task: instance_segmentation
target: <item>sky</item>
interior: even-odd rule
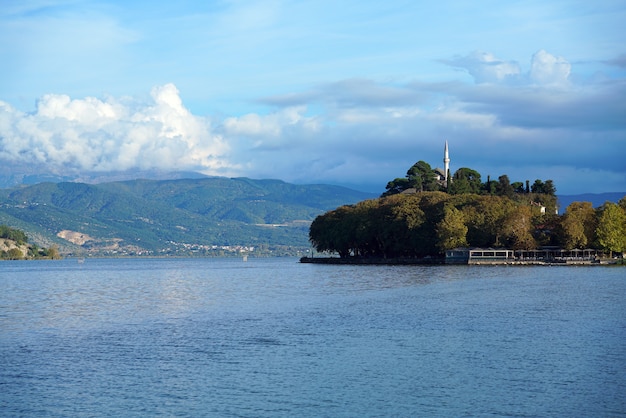
[[[421,160],[442,168],[444,141],[449,143],[451,172],[466,166],[493,180],[506,173],[512,181],[553,180],[559,194],[626,192],[626,4],[623,0],[480,1],[346,0],[188,1],[0,0],[0,165],[7,170],[73,175],[139,170],[198,171],[208,175],[280,179],[288,182],[337,184],[382,193],[388,181],[404,176],[411,165]]]

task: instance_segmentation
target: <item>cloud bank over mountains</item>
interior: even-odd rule
[[[505,173],[515,180],[554,179],[560,193],[626,191],[626,165],[622,154],[626,141],[626,79],[606,76],[573,78],[574,66],[564,58],[539,49],[532,57],[526,72],[520,63],[478,51],[439,62],[470,75],[475,83],[451,79],[445,82],[357,78],[338,80],[306,89],[257,99],[268,111],[238,115],[212,116],[194,115],[185,105],[175,84],[155,85],[148,99],[127,97],[73,98],[59,93],[41,96],[34,111],[23,112],[0,100],[0,160],[4,164],[33,165],[57,174],[155,169],[200,171],[206,174],[283,179],[287,181],[340,183],[382,191],[387,181],[403,175],[408,167],[419,159],[440,166],[444,139],[449,141],[453,170],[467,166],[493,178]],[[608,64],[623,69],[623,57],[607,60]]]
[[[65,95],[51,94],[45,95],[38,101],[36,110],[31,113],[23,113],[12,108],[9,104],[0,102],[0,158],[6,161],[30,164],[46,167],[52,172],[87,170],[97,172],[118,170],[162,168],[167,169],[185,168],[194,169],[221,170],[226,169],[224,155],[229,149],[222,137],[211,132],[210,120],[193,115],[183,105],[175,85],[168,84],[153,88],[150,95],[152,100],[148,103],[143,103],[127,98],[95,98],[73,99]]]

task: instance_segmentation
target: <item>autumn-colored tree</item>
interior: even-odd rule
[[[437,247],[443,252],[446,250],[460,247],[464,247],[468,245],[466,235],[467,237],[468,228],[464,222],[464,217],[463,213],[454,207],[447,206],[444,211],[444,218],[438,223],[436,228],[437,238]]]
[[[9,249],[7,252],[7,258],[10,260],[20,260],[24,258],[24,256],[23,252],[19,249],[14,247],[14,248]]]
[[[467,239],[470,245],[480,247],[501,246],[502,226],[504,220],[508,214],[514,207],[514,203],[508,199],[495,196],[477,196],[472,203],[468,204],[462,209],[465,214],[466,223],[468,227],[468,234]]]
[[[596,230],[598,244],[603,249],[611,253],[616,252],[626,252],[626,214],[623,208],[617,204],[610,202],[606,202],[600,210],[600,215],[598,221],[598,226]]]
[[[561,220],[560,229],[560,238],[561,244],[564,248],[569,249],[578,248],[582,249],[592,244],[595,240],[595,232],[597,225],[597,219],[595,210],[590,202],[572,202],[566,209],[566,211]]]
[[[523,205],[515,208],[506,218],[502,226],[503,236],[507,247],[516,250],[528,250],[536,248],[536,242],[532,235],[532,212],[530,207]]]
[[[57,246],[56,245],[52,245],[49,249],[48,247],[47,254],[48,258],[55,260],[59,259],[61,258],[59,250]]]

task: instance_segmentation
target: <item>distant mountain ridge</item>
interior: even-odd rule
[[[159,180],[137,180],[92,184],[69,182],[45,183],[0,190],[0,222],[26,231],[31,238],[40,245],[56,244],[68,251],[131,253],[147,252],[157,254],[184,248],[205,250],[211,246],[262,245],[308,246],[308,226],[316,216],[336,207],[375,197],[374,193],[367,193],[332,185],[296,185],[277,180],[256,180],[245,178],[206,177],[191,179]]]
[[[589,193],[573,195],[561,195],[557,196],[560,208],[558,213],[564,213],[566,208],[573,202],[591,202],[594,208],[602,205],[607,201],[615,203],[626,196],[626,192],[609,192],[607,193],[598,193],[600,194]]]
[[[16,187],[22,185],[33,185],[46,182],[58,183],[63,182],[75,182],[93,184],[140,179],[161,180],[208,178],[214,176],[208,176],[198,172],[190,171],[165,171],[156,169],[146,170],[136,170],[101,172],[90,172],[71,175],[71,174],[62,175],[50,173],[42,172],[36,169],[30,170],[26,167],[14,167],[10,166],[0,167],[0,189]]]

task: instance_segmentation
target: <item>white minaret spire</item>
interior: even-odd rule
[[[448,182],[449,164],[450,162],[447,139],[445,142],[444,153],[444,157],[443,161],[444,163],[444,179],[446,187],[448,186]]]

